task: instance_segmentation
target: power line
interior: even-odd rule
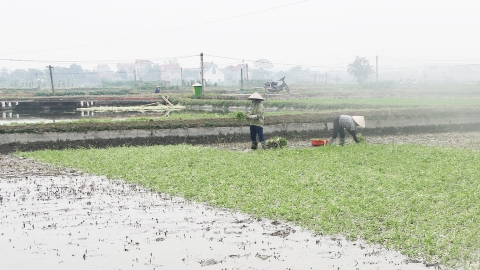
[[[117,63],[134,62],[134,59],[121,59],[99,60],[64,60],[58,61],[52,60],[22,59],[4,58],[0,60],[1,61],[28,62],[51,63],[95,63],[99,64],[104,63]],[[417,70],[421,69],[444,68],[452,68],[470,66],[479,66],[480,63],[470,63],[468,64],[446,65],[425,66],[411,67],[382,67],[381,70]],[[328,65],[310,65],[286,63],[273,62],[271,63],[276,65],[293,66],[297,66],[311,68],[336,68],[340,69],[345,68],[348,63],[340,63]],[[229,60],[233,60],[236,62],[220,63],[226,65],[238,63],[251,62],[255,62],[256,60],[247,59],[243,58],[204,54],[205,56],[215,58],[225,59]],[[151,60],[172,59],[183,59],[187,58],[198,57],[196,53],[195,55],[173,56],[166,57],[146,58],[142,58],[145,59]],[[388,57],[381,57],[384,59],[393,59]],[[441,61],[440,59],[435,61]],[[473,59],[468,61],[474,61]],[[336,66],[341,65],[343,66]]]
[[[8,53],[2,53],[5,54],[13,54],[28,53],[32,53],[52,51],[62,50],[92,46],[100,45],[105,44],[123,41],[135,39],[172,32],[201,26],[220,22],[239,18],[265,12],[290,6],[310,1],[308,0],[300,1],[283,5],[243,14],[226,18],[215,20],[188,26],[176,28],[155,33],[148,34],[137,36],[121,39],[102,42],[75,46],[69,47],[57,48],[44,50],[24,52]]]
[[[50,63],[113,63],[134,61],[133,59],[111,60],[63,60],[59,61],[51,60],[31,60],[6,58],[0,59],[0,60],[18,62],[27,62]],[[349,63],[340,63],[329,65],[309,65],[299,64],[285,63],[273,62],[271,63],[276,65],[293,66],[299,66],[311,68],[344,68],[345,66],[340,67],[336,65],[345,65]],[[231,60],[242,61],[247,61],[254,62],[257,60],[244,59],[240,58],[211,55],[203,54],[206,56]],[[198,55],[188,55],[186,56],[167,57],[153,58],[143,58],[146,59],[156,60],[167,59],[181,59],[194,57],[198,57]],[[227,64],[232,64],[231,62]]]
[[[132,62],[138,60],[138,58],[136,59],[128,59],[98,60],[48,60],[44,60],[20,59],[4,58],[0,60],[6,61],[19,62],[28,62],[49,63],[110,63],[117,62],[115,63],[122,62]],[[149,59],[153,60],[174,59],[181,59],[193,57],[198,57],[198,55],[188,55],[188,56],[166,57],[146,58]]]
[[[340,63],[336,64],[319,66],[315,65],[308,65],[298,64],[284,63],[272,62],[272,64],[279,65],[293,66],[297,66],[317,68],[344,68],[344,66],[340,67],[335,66],[337,65],[340,65],[347,64],[349,63]],[[220,56],[204,54],[206,56],[214,57],[219,58],[234,60],[247,61],[254,62],[257,60],[245,59],[237,58]]]

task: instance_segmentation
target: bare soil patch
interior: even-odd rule
[[[390,143],[397,144],[403,144],[407,143],[412,144],[419,144],[429,146],[445,147],[450,148],[452,147],[465,149],[480,150],[480,132],[476,131],[477,132],[450,132],[428,133],[416,133],[400,135],[387,135],[379,136],[378,134],[374,136],[365,136],[366,142],[376,144],[386,144]],[[202,144],[206,147],[213,147],[223,149],[246,151],[250,148],[250,142],[235,142],[233,143],[224,143]],[[310,139],[305,139],[301,140],[297,139],[288,141],[288,148],[297,148],[312,147]],[[347,132],[346,139],[346,143],[355,144],[352,138]],[[323,133],[323,138],[328,139],[331,133]],[[337,138],[336,143],[338,144],[339,139]]]

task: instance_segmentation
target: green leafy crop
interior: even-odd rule
[[[235,118],[239,120],[245,120],[246,118],[246,113],[242,111],[237,111],[235,114]]]
[[[353,144],[342,147],[323,147],[296,149],[286,149],[282,151],[253,151],[248,153],[182,145],[176,146],[130,147],[54,151],[50,150],[18,154],[61,166],[77,168],[87,172],[141,184],[156,191],[177,195],[218,206],[242,211],[256,216],[289,221],[322,234],[342,234],[351,239],[361,239],[400,251],[410,257],[424,259],[428,262],[439,262],[449,267],[461,267],[465,269],[476,269],[480,260],[480,174],[480,153],[474,151],[428,147],[416,145],[392,145]]]
[[[287,146],[288,142],[285,138],[276,136],[270,139],[266,140],[266,144],[268,148],[283,148]]]

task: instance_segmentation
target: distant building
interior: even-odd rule
[[[222,71],[224,74],[224,79],[226,83],[233,84],[237,84],[240,82],[242,73],[243,64],[239,64],[235,66],[231,65],[226,66]]]
[[[208,62],[210,63],[204,63],[204,68],[203,66],[204,72],[204,80],[209,83],[222,83],[225,81],[225,77],[223,72],[219,69],[217,65],[212,62]]]
[[[169,82],[170,85],[181,85],[182,75],[182,70],[179,64],[169,64],[165,65],[160,65],[161,80],[164,82]]]
[[[135,73],[136,65],[133,63],[119,63],[116,65],[117,71],[117,76],[125,80],[133,80],[135,77]]]
[[[200,83],[200,69],[198,68],[184,68],[183,71],[183,80],[189,82],[193,81],[196,82]]]
[[[136,70],[140,76],[148,74],[151,69],[152,69],[153,62],[149,60],[136,60],[135,62]]]
[[[97,65],[96,72],[97,70],[97,76],[100,78],[113,78],[114,73],[110,69],[109,65]]]
[[[137,74],[137,79],[140,79],[144,81],[157,81],[161,80],[161,77],[160,68],[158,64],[154,64],[152,61],[148,60],[136,60],[135,62],[135,66]]]

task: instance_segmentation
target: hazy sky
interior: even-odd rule
[[[315,70],[327,70],[333,67],[345,67],[357,56],[365,57],[375,65],[375,55],[379,56],[379,66],[386,65],[398,67],[436,63],[480,64],[480,0],[447,1],[443,0],[340,0],[336,1],[306,0],[143,0],[2,0],[0,12],[0,68],[5,67],[9,69],[34,67],[43,69],[45,65],[64,66],[76,63],[90,70],[98,64],[107,63],[113,71],[117,62],[133,62],[137,59],[148,59],[160,64],[168,59],[177,58],[183,67],[199,67],[199,53],[204,52],[204,61],[213,61],[221,67],[228,64],[249,63],[261,58],[269,59],[278,68],[287,69],[295,65],[303,65]]]

